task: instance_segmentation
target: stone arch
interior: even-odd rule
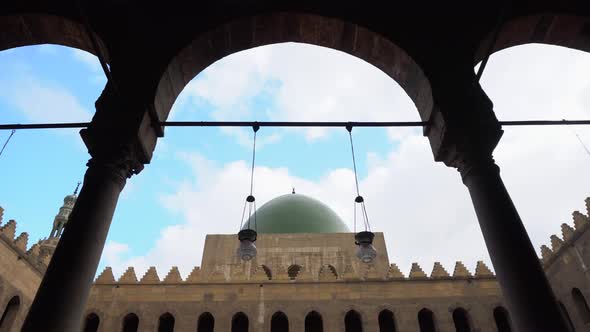
[[[271,332],[288,332],[289,330],[289,323],[287,315],[285,313],[281,311],[277,311],[272,315],[271,320]]]
[[[386,309],[384,309],[379,312],[378,318],[379,330],[381,332],[396,332],[396,328],[395,319],[394,313],[390,310]]]
[[[318,279],[326,278],[327,279],[336,279],[338,278],[338,274],[336,269],[333,265],[327,264],[321,267],[318,273]]]
[[[346,314],[344,318],[345,332],[361,332],[363,331],[363,327],[362,320],[360,313],[354,310],[349,310]]]
[[[171,313],[167,312],[166,312],[159,317],[158,326],[158,332],[173,332],[175,323],[175,319],[173,315]]]
[[[584,324],[589,324],[590,322],[590,309],[586,300],[580,289],[577,288],[573,288],[571,292],[573,300],[579,315],[581,319]]]
[[[558,301],[559,308],[563,317],[566,322],[568,326],[568,331],[571,332],[575,331],[575,328],[568,311],[564,304],[560,301]]]
[[[566,14],[552,13],[545,13],[514,18],[509,20],[502,25],[495,44],[492,49],[492,53],[514,46],[532,43],[539,43],[560,46],[577,49],[583,51],[590,52],[590,18],[586,17]],[[475,54],[474,64],[478,63],[485,55],[489,48],[493,32],[489,32],[481,42]]]
[[[77,22],[64,17],[46,14],[21,14],[15,15],[4,16],[0,18],[0,31],[4,31],[0,36],[0,51],[12,48],[24,46],[44,44],[53,44],[71,47],[79,49],[95,54],[96,52],[89,37],[85,26]],[[109,57],[108,50],[104,43],[98,35],[94,33],[96,39],[102,53],[108,61]]]
[[[20,296],[14,295],[8,302],[0,319],[0,332],[6,332],[11,331],[14,323],[19,312],[21,304]]]
[[[453,310],[452,316],[456,331],[457,332],[471,332],[472,330],[471,324],[471,320],[468,313],[465,309],[461,307],[457,307],[457,308]]]
[[[305,328],[305,332],[323,332],[323,320],[322,315],[318,312],[314,310],[313,310],[309,312],[308,312],[305,318],[304,324]]]
[[[399,84],[414,102],[423,120],[428,120],[432,111],[433,103],[430,84],[424,72],[408,53],[388,39],[376,33],[358,25],[338,19],[311,14],[288,12],[275,12],[251,16],[222,24],[207,32],[199,35],[171,59],[160,78],[155,93],[154,106],[161,120],[166,119],[176,98],[184,88],[197,74],[216,61],[228,55],[251,48],[278,43],[295,42],[317,45],[341,51],[357,57],[377,67]]]
[[[418,320],[420,331],[421,332],[435,332],[437,331],[434,313],[429,309],[425,308],[422,308],[418,313]]]
[[[262,268],[268,279],[268,280],[272,280],[272,273],[271,269],[267,266],[265,265],[261,265]]]
[[[131,312],[124,316],[122,320],[122,332],[137,332],[139,327],[139,318],[136,313]]]
[[[214,330],[215,320],[213,315],[209,312],[204,312],[199,316],[197,324],[197,332],[213,332]]]
[[[96,313],[92,312],[87,315],[86,315],[84,323],[83,331],[86,332],[97,332],[100,324],[100,319],[99,317]]]
[[[289,280],[296,280],[297,278],[297,277],[302,269],[303,268],[299,265],[296,264],[289,266],[287,270]]]
[[[249,321],[248,317],[245,313],[241,312],[237,312],[232,318],[231,325],[231,332],[248,332],[249,330]]]
[[[502,306],[498,306],[494,309],[493,313],[494,319],[498,332],[510,332],[512,331],[509,314],[507,310]]]

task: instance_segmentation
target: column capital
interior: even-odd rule
[[[92,158],[88,161],[89,172],[108,171],[114,179],[123,186],[127,178],[142,171],[144,165],[150,162],[151,158],[158,136],[147,109],[137,96],[123,96],[109,81],[95,104],[96,112],[89,127],[79,132]]]
[[[438,100],[432,114],[429,127],[425,130],[425,134],[429,139],[435,160],[444,162],[447,166],[457,168],[464,177],[473,167],[490,167],[494,165],[492,153],[504,132],[494,114],[492,103],[479,84],[467,84],[451,92],[447,91],[446,95]]]

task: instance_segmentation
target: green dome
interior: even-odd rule
[[[299,194],[286,194],[273,199],[261,206],[256,212],[256,226],[254,223],[254,214],[250,219],[250,228],[255,229],[259,234],[272,233],[328,233],[349,232],[348,228],[340,218],[330,207],[315,199]],[[243,228],[247,228],[246,222]]]

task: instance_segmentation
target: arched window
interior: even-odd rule
[[[559,308],[562,315],[567,323],[568,327],[568,332],[574,332],[575,330],[575,328],[567,310],[563,303],[560,301],[558,301]]]
[[[175,323],[175,320],[171,313],[165,313],[160,316],[158,326],[158,332],[173,332]]]
[[[493,314],[496,325],[498,332],[510,332],[512,331],[508,312],[504,307],[500,306],[499,306],[494,309],[494,310]]]
[[[128,313],[123,319],[123,325],[122,332],[136,332],[138,331],[139,323],[139,319],[137,315],[133,313]]]
[[[270,268],[265,265],[262,265],[262,267],[266,275],[269,280],[272,280],[272,273],[270,269]]]
[[[471,332],[471,328],[470,321],[468,314],[466,310],[460,307],[454,310],[452,315],[456,331],[457,332]]]
[[[94,332],[98,331],[99,323],[100,325],[100,320],[97,314],[93,313],[91,313],[86,316],[84,324],[84,328],[83,331],[86,332]]]
[[[13,296],[8,303],[0,320],[0,332],[6,332],[10,331],[18,313],[20,306],[20,300],[19,296]]]
[[[379,314],[378,318],[379,326],[379,331],[382,332],[395,332],[396,330],[393,312],[389,310],[382,310]]]
[[[298,275],[301,270],[301,266],[297,265],[291,265],[288,269],[288,276],[290,280],[296,280],[296,279]]]
[[[432,311],[426,308],[421,309],[418,314],[418,319],[420,330],[420,332],[436,332],[435,322],[434,317],[434,315]]]
[[[212,314],[208,312],[203,312],[199,317],[198,321],[197,332],[213,332],[214,330],[214,318]]]
[[[247,316],[242,312],[238,312],[233,316],[232,321],[231,332],[248,332],[249,328],[249,321]]]
[[[578,288],[573,288],[572,291],[572,296],[577,309],[580,316],[584,324],[586,324],[590,323],[590,308],[589,308],[584,296]]]
[[[353,310],[350,310],[345,316],[345,332],[362,332],[362,321],[361,317],[359,313]]]
[[[271,332],[288,332],[289,330],[289,325],[287,316],[283,313],[283,312],[279,311],[275,313],[274,313],[271,319]]]
[[[323,332],[323,322],[322,317],[319,313],[315,311],[311,311],[306,315],[305,322],[305,332]]]

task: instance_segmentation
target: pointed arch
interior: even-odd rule
[[[277,311],[272,315],[271,322],[271,332],[288,332],[289,330],[289,325],[288,318],[285,313],[281,311]]]
[[[122,332],[137,332],[138,330],[139,324],[139,320],[138,316],[134,313],[129,313],[123,318],[122,327]]]
[[[323,320],[321,314],[315,311],[311,311],[306,315],[305,320],[305,332],[323,332]]]
[[[232,317],[231,330],[231,332],[248,332],[249,330],[249,320],[247,316],[247,315],[242,312],[238,312]]]
[[[581,318],[583,323],[586,324],[590,323],[590,309],[584,296],[581,291],[577,288],[573,288],[572,291],[572,297],[580,317]]]
[[[215,321],[214,316],[209,312],[203,312],[199,317],[197,325],[197,332],[212,332],[214,331],[214,327]]]
[[[560,301],[558,301],[559,308],[562,315],[568,326],[568,332],[574,332],[575,330],[575,328],[572,321],[570,316],[564,304]]]
[[[434,332],[438,331],[436,329],[434,313],[430,310],[426,308],[424,308],[419,311],[418,315],[418,319],[420,330],[420,332]]]
[[[158,328],[158,332],[173,332],[174,330],[175,320],[174,316],[170,313],[166,312],[159,317]]]
[[[503,307],[499,306],[495,308],[493,312],[494,318],[498,332],[511,332],[512,330],[508,311]]]
[[[361,332],[363,331],[362,324],[362,320],[361,316],[358,312],[354,310],[351,310],[346,313],[344,320],[345,326],[345,332]]]
[[[83,331],[86,332],[97,332],[100,323],[100,319],[98,315],[97,314],[92,312],[87,315],[85,319]]]
[[[379,330],[381,332],[396,332],[396,328],[394,316],[393,312],[389,310],[385,309],[380,312],[378,316]]]
[[[288,275],[288,276],[290,280],[296,280],[298,275],[302,269],[300,265],[295,264],[290,266],[289,267],[287,271]]]
[[[4,311],[2,316],[0,319],[0,332],[7,332],[12,330],[12,327],[16,319],[21,304],[19,296],[13,296],[7,304]]]
[[[467,312],[464,308],[460,307],[459,307],[454,310],[452,315],[454,324],[455,326],[456,332],[470,332],[472,331],[470,318]]]
[[[272,273],[271,269],[267,266],[266,265],[262,265],[262,267],[268,279],[268,280],[272,280]]]

